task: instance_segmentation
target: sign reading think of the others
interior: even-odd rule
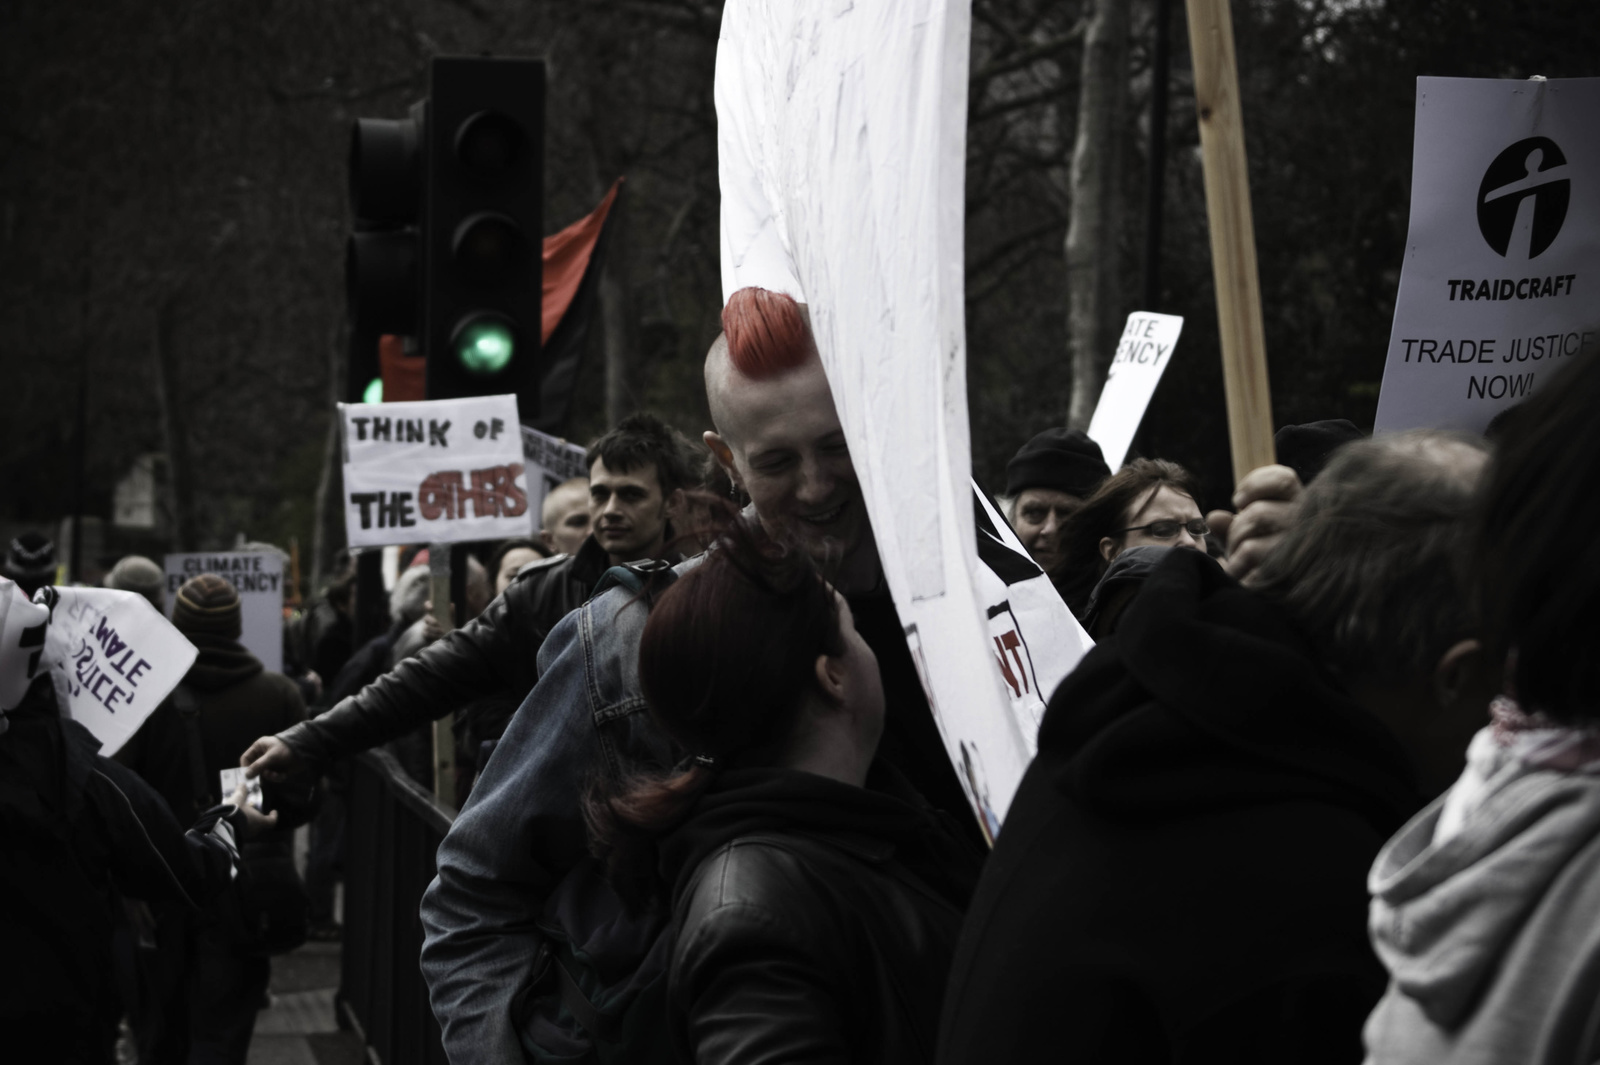
[[[1575,357],[1593,352],[1599,342],[1595,304],[1600,268],[1600,79],[1514,81],[1425,77],[1418,80],[1410,227],[1375,427],[1380,432],[1430,426],[1482,433],[1494,416],[1542,387]]]
[[[351,547],[498,539],[529,535],[528,499],[516,398],[509,395],[432,401],[339,405],[342,434],[345,521]]]
[[[1100,446],[1107,465],[1114,471],[1120,469],[1160,379],[1169,362],[1184,323],[1181,316],[1138,311],[1129,314],[1087,433]]]
[[[213,553],[169,554],[164,557],[167,618],[172,616],[179,589],[186,580],[204,573],[214,573],[232,583],[239,594],[242,632],[239,642],[262,662],[267,671],[282,672],[283,626],[283,564],[281,556],[268,552],[217,552]]]

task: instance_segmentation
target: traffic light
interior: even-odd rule
[[[425,171],[428,193],[423,236],[425,268],[424,349],[428,355],[427,388],[429,399],[513,393],[529,418],[538,411],[542,292],[543,131],[545,72],[542,60],[439,57],[432,61]]]
[[[381,397],[378,344],[380,335],[417,336],[421,322],[423,272],[419,231],[425,199],[422,148],[426,127],[426,105],[415,104],[406,119],[357,119],[352,128],[348,174],[354,229],[346,244],[346,289],[351,333],[347,401],[369,403]]]
[[[407,119],[358,119],[352,129],[349,172],[354,227],[347,246],[346,282],[351,332],[348,401],[373,401],[379,376],[378,337],[387,333],[412,339],[411,347],[426,357],[427,396],[431,399],[513,393],[530,418],[538,411],[541,336],[544,62],[524,59],[436,57],[430,62],[428,99],[413,106]]]

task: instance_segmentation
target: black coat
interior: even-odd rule
[[[1172,551],[1125,614],[1117,634],[1095,648],[1053,696],[1041,729],[1039,751],[1019,790],[974,898],[952,972],[941,1037],[940,1062],[1251,1063],[1360,1062],[1362,1022],[1386,986],[1384,973],[1367,943],[1365,876],[1381,844],[1419,805],[1403,753],[1386,729],[1317,669],[1281,609],[1240,588],[1200,552]]]
[[[670,992],[676,1029],[697,1064],[853,1061],[878,1063],[931,1062],[945,976],[965,905],[982,857],[948,819],[925,805],[893,771],[881,767],[873,779],[891,790],[867,790],[796,770],[748,769],[723,772],[686,823],[661,844],[663,878],[674,886],[676,937],[670,973]]]
[[[21,705],[6,714],[8,728],[0,736],[0,1057],[8,1061],[111,1062],[121,1004],[114,985],[112,943],[114,894],[192,908],[205,903],[228,885],[235,865],[228,846],[211,831],[221,809],[185,833],[157,792],[129,769],[96,753],[100,744],[80,724],[62,718],[48,677],[37,679]],[[235,831],[243,826],[234,813]]]

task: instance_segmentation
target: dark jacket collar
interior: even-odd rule
[[[720,772],[680,826],[661,840],[659,870],[664,883],[680,892],[703,860],[727,843],[752,836],[797,835],[818,839],[870,862],[898,860],[955,903],[964,906],[975,883],[981,857],[973,854],[943,815],[929,807],[896,770],[881,761],[875,764],[865,789],[803,771],[771,767],[730,769]]]

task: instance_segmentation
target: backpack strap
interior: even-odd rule
[[[203,811],[214,805],[206,779],[204,755],[199,723],[199,705],[193,690],[181,682],[172,694],[172,700],[184,722],[186,731],[192,790],[197,809]]]
[[[645,599],[647,607],[653,607],[654,599],[678,578],[672,563],[659,559],[646,559],[611,567],[606,570],[592,592],[590,598],[594,598],[613,587],[623,587],[636,597]]]

